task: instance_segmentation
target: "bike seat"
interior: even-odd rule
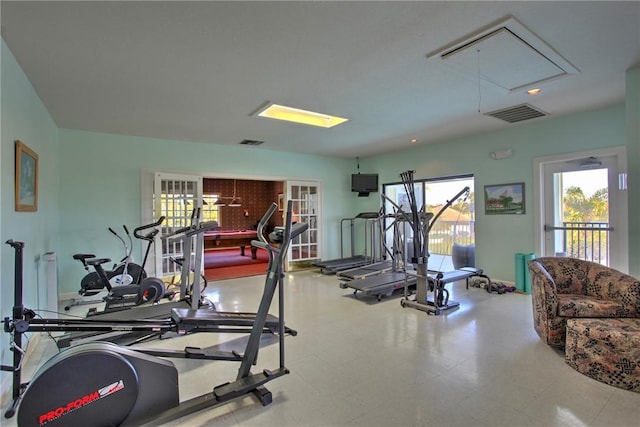
[[[93,266],[104,264],[112,261],[111,260],[110,258],[94,258],[96,259],[92,259],[86,260],[86,262],[87,264]]]
[[[95,258],[95,255],[93,254],[74,254],[73,257],[74,260],[77,260],[84,261],[88,259]]]

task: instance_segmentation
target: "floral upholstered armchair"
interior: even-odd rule
[[[546,344],[560,348],[565,347],[565,336],[566,320],[570,318],[603,318],[640,317],[640,281],[619,271],[593,262],[564,257],[539,257],[528,263],[531,278],[534,327],[537,333]]]

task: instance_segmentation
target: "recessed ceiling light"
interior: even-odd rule
[[[412,143],[416,143],[417,141],[417,139],[415,138],[413,138],[409,141]]]
[[[542,92],[542,89],[538,88],[534,88],[534,89],[527,90],[526,94],[527,93],[529,95],[536,95]]]
[[[289,107],[271,103],[268,103],[266,106],[258,110],[254,115],[262,117],[280,120],[326,128],[330,128],[345,122],[349,120],[348,119],[310,111]]]

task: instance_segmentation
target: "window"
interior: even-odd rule
[[[433,226],[429,238],[429,248],[431,253],[447,255],[451,254],[453,243],[468,245],[475,243],[475,231],[474,186],[473,177],[450,177],[442,179],[425,179],[425,209],[435,215],[466,186],[471,190],[468,197],[461,196],[453,202],[450,207],[444,210]]]
[[[435,254],[447,256],[451,254],[453,243],[468,245],[475,243],[474,181],[472,175],[416,180],[414,181],[416,198],[419,204],[423,203],[426,210],[437,215],[449,201],[454,200],[449,208],[443,211],[431,228],[428,245],[430,254]],[[406,211],[409,207],[403,183],[383,184],[383,193]],[[393,243],[393,229],[387,229],[386,236],[386,245],[390,248]],[[466,186],[470,189],[467,199],[463,196],[453,200]],[[392,213],[394,208],[390,202],[385,201],[385,213]]]
[[[288,254],[289,263],[298,262],[302,265],[309,260],[318,259],[320,252],[320,229],[321,219],[320,206],[321,208],[320,198],[321,190],[319,182],[311,181],[289,181],[287,184],[287,199],[292,201],[292,221],[301,222],[308,224],[308,228],[306,231],[294,238],[290,245],[290,250]],[[286,204],[282,207],[286,211]]]
[[[221,225],[221,213],[219,207],[220,205],[216,204],[220,198],[220,194],[215,193],[213,194],[203,194],[202,220],[203,221],[216,221],[220,227]]]

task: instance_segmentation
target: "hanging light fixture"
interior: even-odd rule
[[[239,207],[241,206],[241,202],[240,198],[236,196],[236,181],[234,178],[234,187],[233,196],[231,200],[228,204],[229,207]]]
[[[226,206],[233,207],[238,207],[242,206],[241,203],[241,197],[237,196],[236,190],[237,190],[236,184],[236,180],[234,178],[234,182],[233,197],[227,197],[220,195],[218,196],[216,201],[214,204],[222,207]]]

